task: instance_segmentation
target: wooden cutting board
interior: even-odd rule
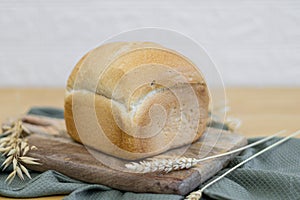
[[[48,170],[55,170],[72,178],[90,183],[95,183],[105,185],[120,190],[136,192],[163,193],[185,195],[210,178],[228,164],[228,163],[235,155],[228,156],[206,161],[188,170],[174,171],[168,174],[162,173],[149,173],[143,174],[126,172],[113,169],[103,164],[91,155],[84,146],[73,141],[67,136],[63,120],[44,117],[32,116],[25,116],[23,120],[28,128],[36,133],[28,136],[28,142],[32,145],[34,145],[39,149],[31,151],[28,155],[39,159],[42,165],[28,165],[27,168],[42,172]],[[218,129],[209,128],[207,132],[196,142],[189,147],[184,156],[189,157],[200,157],[222,153],[229,151],[247,144],[247,139],[241,135]],[[98,152],[98,155],[112,159],[124,166],[128,161],[117,159]],[[180,149],[175,149],[158,156],[159,157],[166,156],[170,156]],[[199,156],[199,149],[203,149],[201,150]]]

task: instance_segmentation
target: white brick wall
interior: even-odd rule
[[[122,31],[143,26],[153,26],[174,29],[192,37],[204,46],[221,71],[226,86],[300,86],[300,1],[294,0],[268,0],[242,1],[238,0],[220,1],[207,1],[191,0],[187,1],[169,0],[153,0],[149,1],[135,0],[88,1],[82,0],[54,0],[50,1],[27,0],[0,0],[0,87],[11,86],[64,86],[67,78],[74,65],[82,55],[108,37]]]

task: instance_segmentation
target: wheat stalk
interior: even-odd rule
[[[31,133],[23,124],[21,120],[17,120],[10,126],[6,125],[2,127],[3,131],[1,135],[0,144],[0,153],[7,159],[2,163],[1,167],[3,167],[3,171],[12,164],[13,170],[8,176],[5,181],[10,184],[17,174],[20,179],[24,180],[24,173],[30,180],[31,177],[28,171],[24,165],[25,164],[38,165],[38,159],[26,156],[29,151],[37,148],[34,146],[29,146],[26,138],[25,140],[25,136]]]
[[[173,158],[165,159],[159,159],[151,158],[147,160],[149,161],[142,161],[138,163],[134,162],[129,163],[125,165],[127,169],[131,170],[131,171],[143,173],[154,172],[158,172],[156,171],[168,173],[172,171],[177,170],[188,169],[197,164],[197,159],[193,158],[180,157],[182,158],[178,158],[172,159]]]
[[[285,132],[285,130],[276,133],[268,137],[262,139],[250,144],[234,150],[224,153],[211,156],[199,159],[193,158],[179,157],[181,158],[150,158],[144,161],[137,162],[133,162],[126,164],[125,165],[126,168],[134,172],[142,173],[157,172],[163,172],[168,173],[172,171],[179,170],[188,169],[200,163],[208,160],[233,154],[262,143],[267,141]]]
[[[186,200],[199,200],[202,196],[203,191],[220,180],[233,171],[246,163],[251,160],[258,156],[275,147],[283,143],[291,138],[296,136],[300,134],[300,130],[297,130],[299,131],[293,133],[282,139],[271,145],[267,147],[255,154],[238,164],[220,176],[209,183],[199,190],[196,191],[191,193],[191,194],[186,197]]]
[[[240,119],[231,117],[227,117],[224,123],[228,127],[229,131],[233,132],[240,128],[240,127],[242,123],[242,121]]]

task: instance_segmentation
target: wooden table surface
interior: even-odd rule
[[[229,88],[227,91],[227,98],[230,109],[227,116],[238,118],[242,121],[242,125],[238,131],[248,137],[264,136],[269,135],[280,130],[285,129],[290,132],[300,129],[300,88]],[[15,116],[28,110],[32,106],[48,106],[63,107],[64,95],[64,89],[58,88],[37,88],[31,89],[24,88],[20,89],[12,88],[2,88],[0,91],[0,124],[9,116]],[[53,197],[35,198],[41,200],[52,200],[63,199],[62,195]],[[6,198],[0,197],[0,199],[10,199]]]

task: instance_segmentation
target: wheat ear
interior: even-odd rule
[[[211,156],[199,159],[182,157],[178,158],[161,159],[155,158],[151,158],[144,161],[136,162],[132,162],[125,165],[126,168],[132,171],[141,173],[158,172],[163,172],[168,173],[172,171],[177,170],[188,169],[202,162],[212,159],[229,155],[239,152],[246,149],[257,145],[267,141],[281,134],[285,133],[285,129],[272,135],[240,148],[224,153]]]
[[[24,164],[38,165],[38,159],[26,156],[29,151],[37,148],[34,146],[29,146],[27,139],[24,138],[26,135],[31,133],[23,124],[21,120],[17,120],[10,126],[3,126],[3,131],[2,136],[0,140],[0,153],[7,159],[2,163],[1,168],[2,166],[4,171],[8,166],[12,164],[13,170],[7,177],[6,181],[9,185],[15,177],[17,175],[20,179],[24,180],[24,174],[31,179],[31,177],[27,169]]]
[[[296,136],[300,134],[300,130],[298,130],[298,131],[291,134],[284,138],[269,146],[265,148],[257,153],[253,155],[247,159],[238,164],[220,176],[204,186],[204,187],[197,191],[193,192],[185,198],[187,199],[185,200],[198,200],[201,198],[203,191],[220,180],[233,171],[244,164],[258,156],[275,147],[290,139],[291,138]]]

